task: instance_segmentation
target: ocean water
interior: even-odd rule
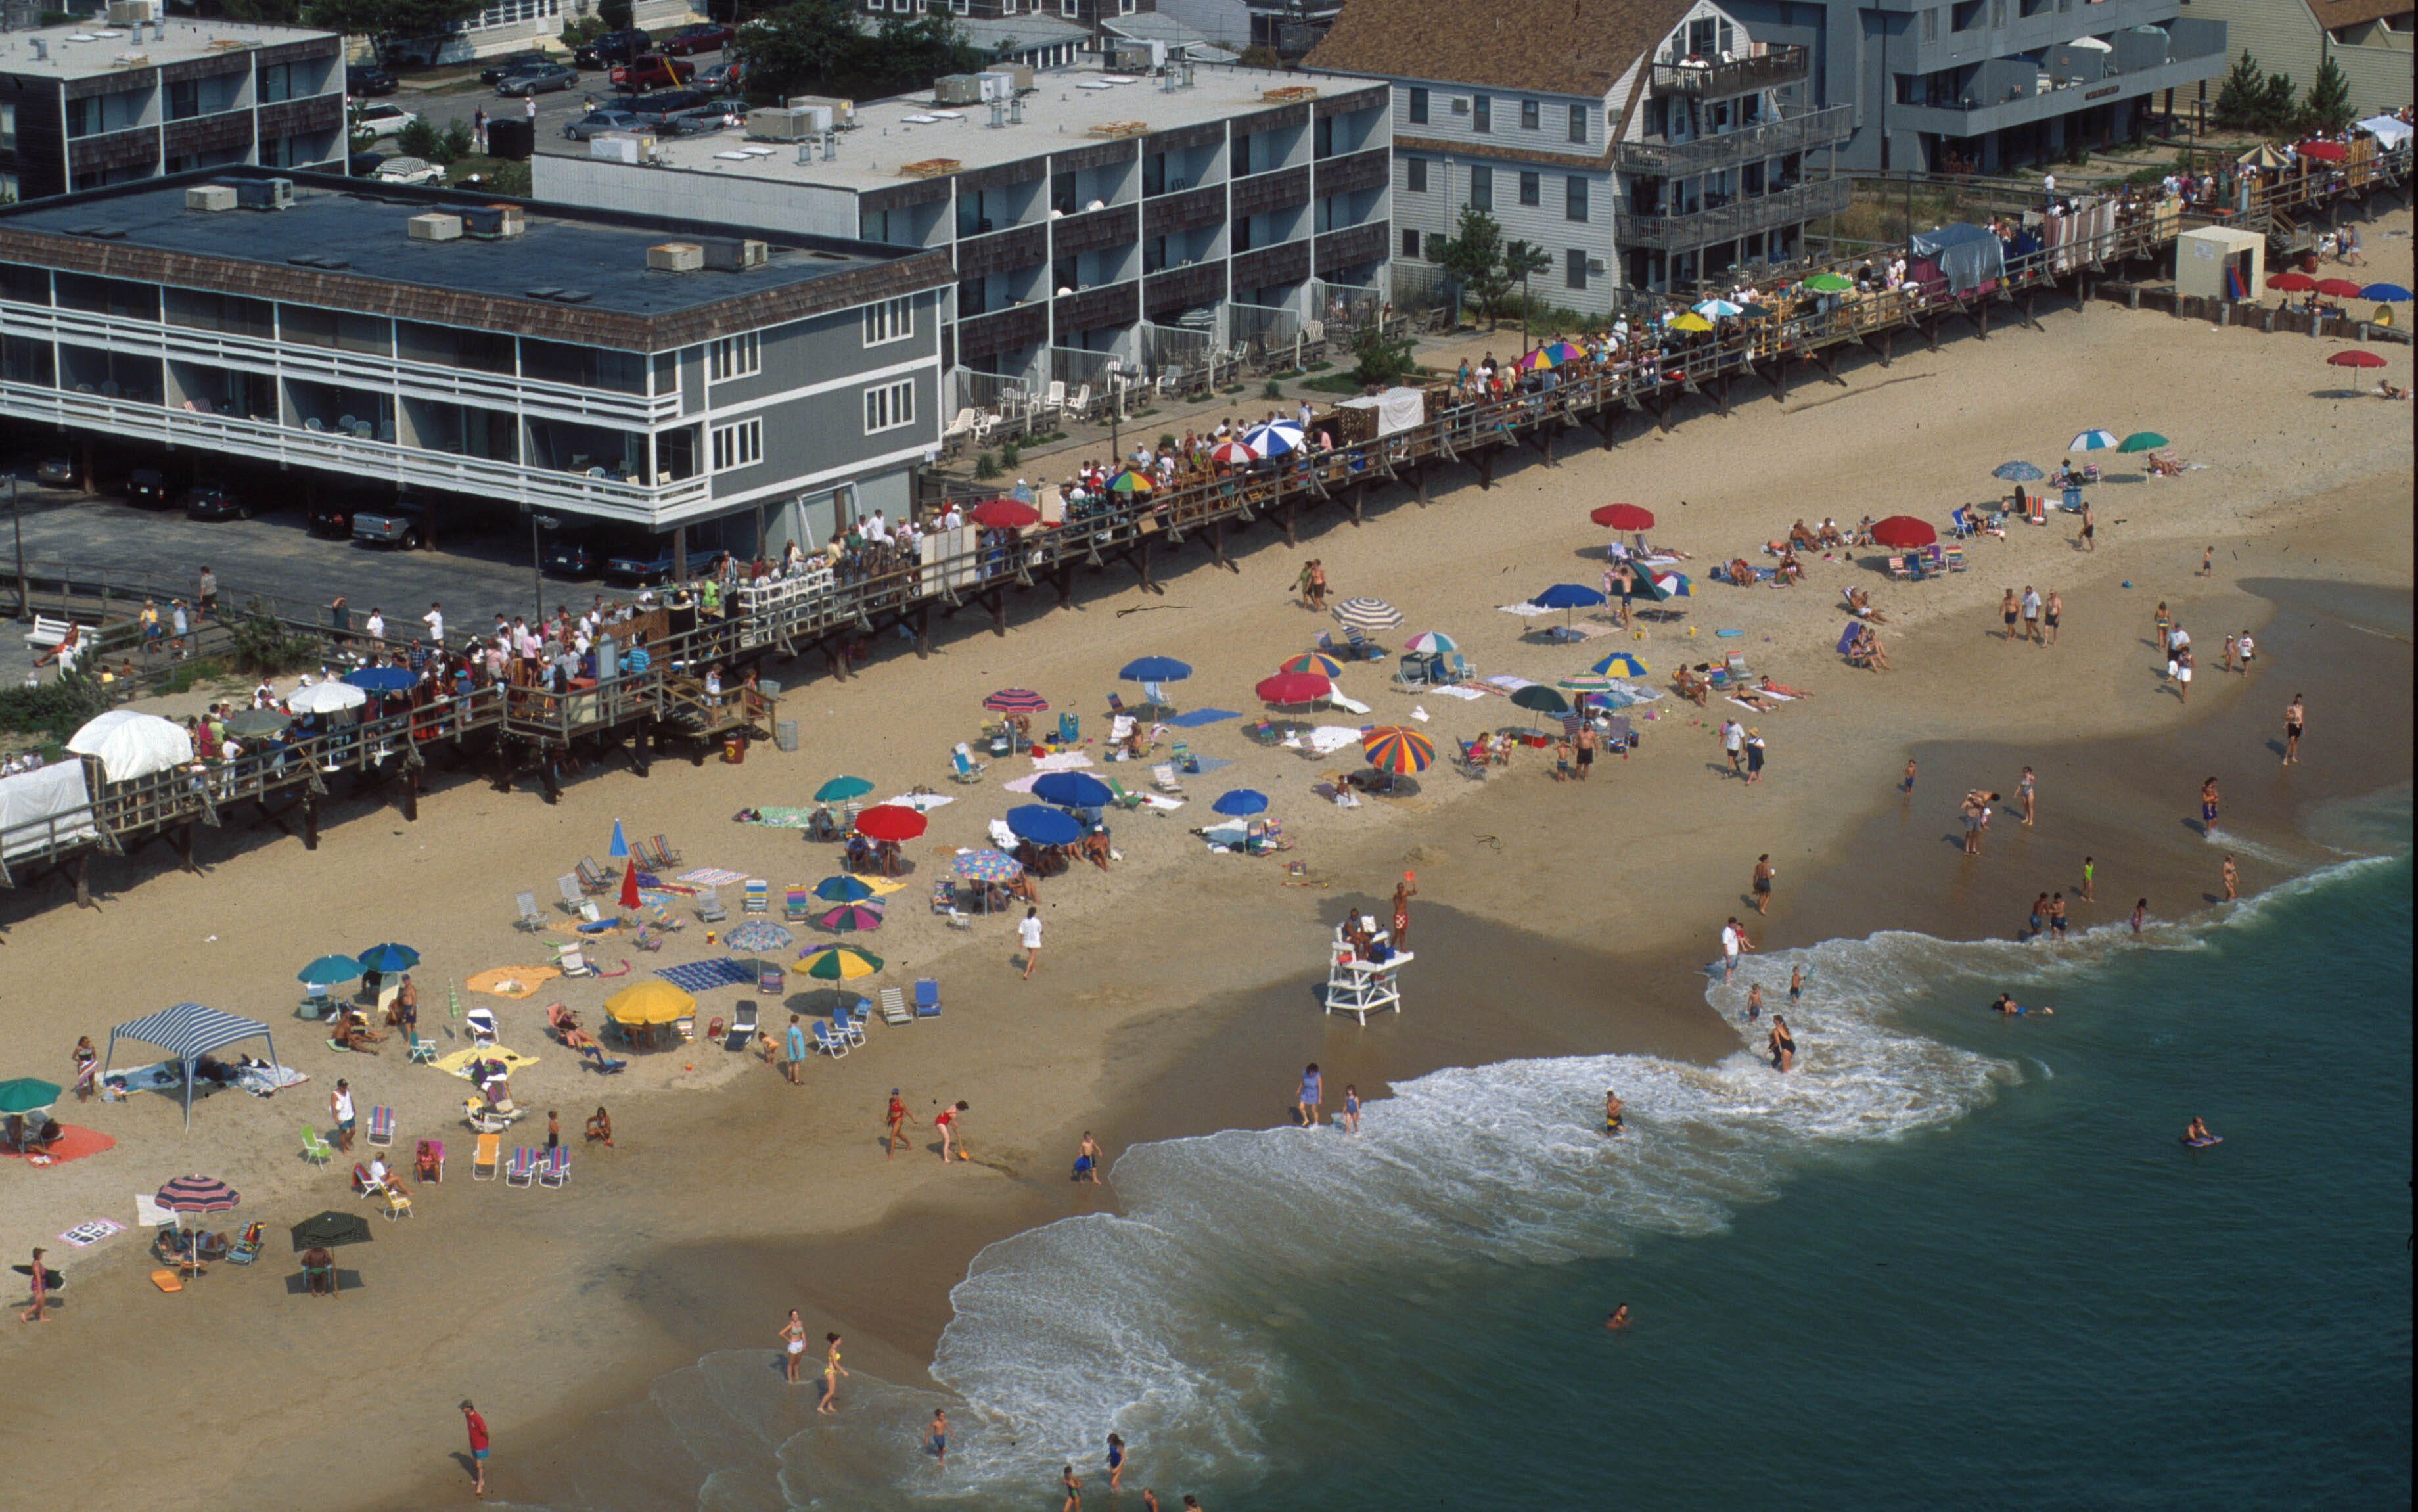
[[[943,1393],[856,1380],[841,1418],[804,1421],[758,1349],[708,1356],[626,1412],[634,1455],[695,1464],[702,1510],[1047,1506],[1061,1465],[1074,1462],[1098,1507],[1194,1491],[1212,1512],[1242,1507],[1819,1506],[2401,1506],[2411,1495],[2411,866],[2407,855],[2352,861],[2186,925],[2094,931],[2055,947],[1886,935],[1757,959],[1709,1000],[1740,1025],[1741,1051],[1711,1069],[1630,1056],[1518,1061],[1431,1074],[1369,1106],[1362,1131],[1242,1130],[1131,1149],[1112,1169],[1124,1213],[1066,1219],[990,1246],[970,1270],[933,1366]],[[1777,1074],[1741,1014],[1751,979],[1792,1021],[1798,1069]],[[662,1505],[600,1474],[559,1506]],[[1102,1443],[1112,1428],[1132,1445],[1124,1498],[1107,1495]],[[955,1430],[945,1471],[919,1447],[932,1408],[946,1406]],[[2000,989],[2058,1010],[2006,1021],[1984,1009]],[[1628,1101],[1630,1134],[1599,1133],[1605,1087]],[[2226,1138],[2209,1151],[2178,1142],[2195,1114]],[[1789,966],[1811,970],[1807,1001],[1785,1008]],[[1628,1333],[1600,1326],[1615,1301],[1633,1308]]]

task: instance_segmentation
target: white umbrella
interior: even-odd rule
[[[287,700],[287,707],[296,714],[320,714],[360,708],[366,702],[366,695],[360,688],[337,680],[330,680],[297,690]]]
[[[1404,618],[1400,612],[1384,600],[1372,597],[1355,597],[1343,600],[1333,606],[1331,612],[1336,619],[1343,624],[1366,630],[1385,629],[1400,625]]]

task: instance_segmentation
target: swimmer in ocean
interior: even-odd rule
[[[2186,1144],[2206,1144],[2215,1142],[2216,1138],[2210,1131],[2202,1119],[2196,1116],[2189,1123],[2183,1139]]]
[[[1622,1135],[1624,1131],[1623,1113],[1626,1106],[1614,1091],[1608,1089],[1605,1097],[1605,1133],[1607,1137]]]
[[[1626,1331],[1630,1325],[1630,1309],[1627,1303],[1616,1305],[1608,1317],[1604,1326],[1609,1331]]]
[[[1991,1005],[1991,1010],[2004,1016],[2020,1016],[2032,1011],[2020,1004],[2008,993],[2002,992]],[[2044,1015],[2053,1015],[2055,1011],[2052,1007],[2043,1006],[2036,1010]]]

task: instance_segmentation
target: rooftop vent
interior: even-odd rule
[[[588,291],[573,288],[566,288],[561,290],[554,297],[557,301],[569,304],[585,303],[593,297]]]
[[[442,242],[459,239],[464,234],[463,219],[456,215],[439,212],[427,212],[410,217],[406,222],[408,237],[414,240]]]
[[[123,227],[89,225],[73,229],[70,235],[97,239],[122,239],[127,234]]]
[[[647,267],[651,270],[681,272],[700,270],[704,266],[704,249],[694,243],[672,242],[650,246],[646,252]]]
[[[514,206],[488,206],[467,208],[460,213],[465,234],[474,238],[491,240],[516,237],[526,233],[526,217],[522,208]]]
[[[542,299],[552,299],[561,294],[562,290],[558,286],[541,286],[530,288],[525,291],[528,298]]]
[[[290,178],[275,177],[267,179],[247,179],[238,181],[236,187],[239,204],[248,208],[263,210],[280,210],[290,208],[294,202],[294,184]]]
[[[215,185],[191,186],[186,191],[185,201],[187,210],[206,212],[221,212],[234,209],[237,203],[237,191],[232,186]]]

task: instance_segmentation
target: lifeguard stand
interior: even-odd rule
[[[1355,958],[1339,925],[1330,951],[1330,975],[1324,994],[1326,1012],[1350,1014],[1364,1027],[1368,1013],[1400,1009],[1398,971],[1416,958],[1413,953],[1400,951],[1381,963]],[[1372,938],[1379,942],[1389,941],[1388,934],[1380,932]]]

